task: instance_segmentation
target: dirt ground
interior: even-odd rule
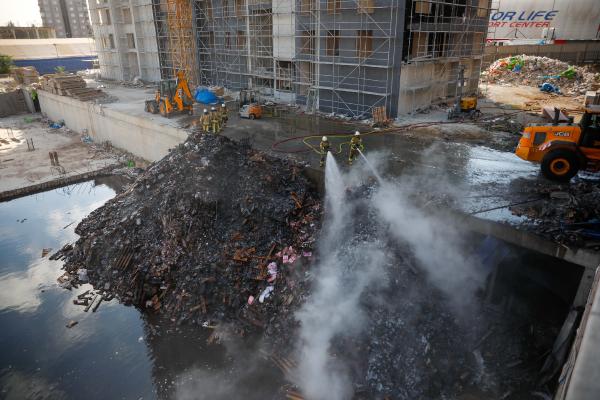
[[[547,106],[557,107],[561,109],[565,109],[574,116],[580,115],[581,107],[583,103],[583,96],[574,97],[550,93],[541,92],[538,88],[524,85],[515,86],[511,85],[482,84],[481,89],[487,99],[493,102],[509,106],[515,109],[528,110],[536,112],[540,112],[541,108]]]
[[[50,181],[60,177],[68,177],[98,170],[118,163],[117,157],[109,152],[100,151],[82,142],[79,135],[65,128],[56,129],[50,128],[43,118],[38,114],[29,114],[25,115],[15,116],[0,119],[0,193],[7,191]],[[49,157],[49,152],[57,152],[60,166],[52,166]],[[28,151],[27,139],[32,139],[35,150]]]

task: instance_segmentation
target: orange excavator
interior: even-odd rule
[[[580,169],[592,172],[600,172],[600,93],[587,91],[584,106],[584,113],[579,124],[574,124],[572,117],[565,123],[559,123],[560,110],[556,109],[553,124],[532,124],[525,128],[515,153],[519,157],[525,160],[541,164],[541,171],[547,178],[558,181],[568,181],[577,174]]]
[[[163,116],[168,118],[175,113],[182,113],[187,112],[191,115],[193,112],[193,98],[191,94],[187,80],[183,71],[176,72],[176,79],[161,80],[155,94],[155,98],[151,100],[146,100],[145,105],[145,111],[155,114],[159,113]]]

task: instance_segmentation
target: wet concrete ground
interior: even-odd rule
[[[512,151],[518,140],[518,136],[507,132],[489,131],[482,127],[472,124],[440,123],[432,122],[430,126],[421,126],[404,130],[386,132],[374,130],[369,126],[359,123],[348,123],[302,115],[289,114],[284,117],[250,121],[233,116],[222,133],[235,140],[247,141],[254,147],[282,157],[289,157],[308,163],[312,168],[319,170],[319,155],[316,150],[323,135],[327,135],[338,162],[346,168],[350,168],[347,163],[350,135],[357,129],[363,132],[364,154],[382,169],[383,175],[392,178],[410,179],[414,176],[423,181],[415,183],[422,188],[428,188],[432,193],[440,195],[446,193],[460,200],[454,205],[461,211],[475,214],[483,218],[516,222],[521,221],[501,206],[531,200],[523,184],[523,179],[533,182],[544,179],[539,172],[539,166],[519,159]],[[514,182],[518,182],[521,189],[512,187]]]

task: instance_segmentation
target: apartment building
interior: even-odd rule
[[[57,38],[66,38],[91,37],[91,30],[86,0],[38,0],[43,26],[46,27],[54,28]]]
[[[152,0],[89,0],[90,15],[102,77],[118,80],[132,80],[137,77],[147,81],[157,81],[161,79],[157,45],[157,37],[154,22],[152,7]]]

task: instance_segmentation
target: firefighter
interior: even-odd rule
[[[363,150],[364,146],[362,145],[362,141],[361,136],[359,131],[356,131],[352,138],[350,142],[349,158],[348,161],[351,166],[354,160],[357,156],[359,152]]]
[[[217,112],[215,107],[211,107],[211,111],[210,115],[212,127],[212,132],[215,134],[219,133],[220,129],[220,117],[218,113]]]
[[[222,102],[220,111],[221,119],[221,123],[222,127],[224,127],[228,120],[228,113],[227,108],[225,103],[223,103]]]
[[[207,109],[203,109],[203,114],[201,118],[201,120],[203,132],[207,133],[210,131],[209,130],[211,119]]]
[[[323,136],[321,141],[320,144],[320,152],[321,156],[320,161],[320,167],[324,166],[327,155],[330,149],[330,144],[327,137]]]

